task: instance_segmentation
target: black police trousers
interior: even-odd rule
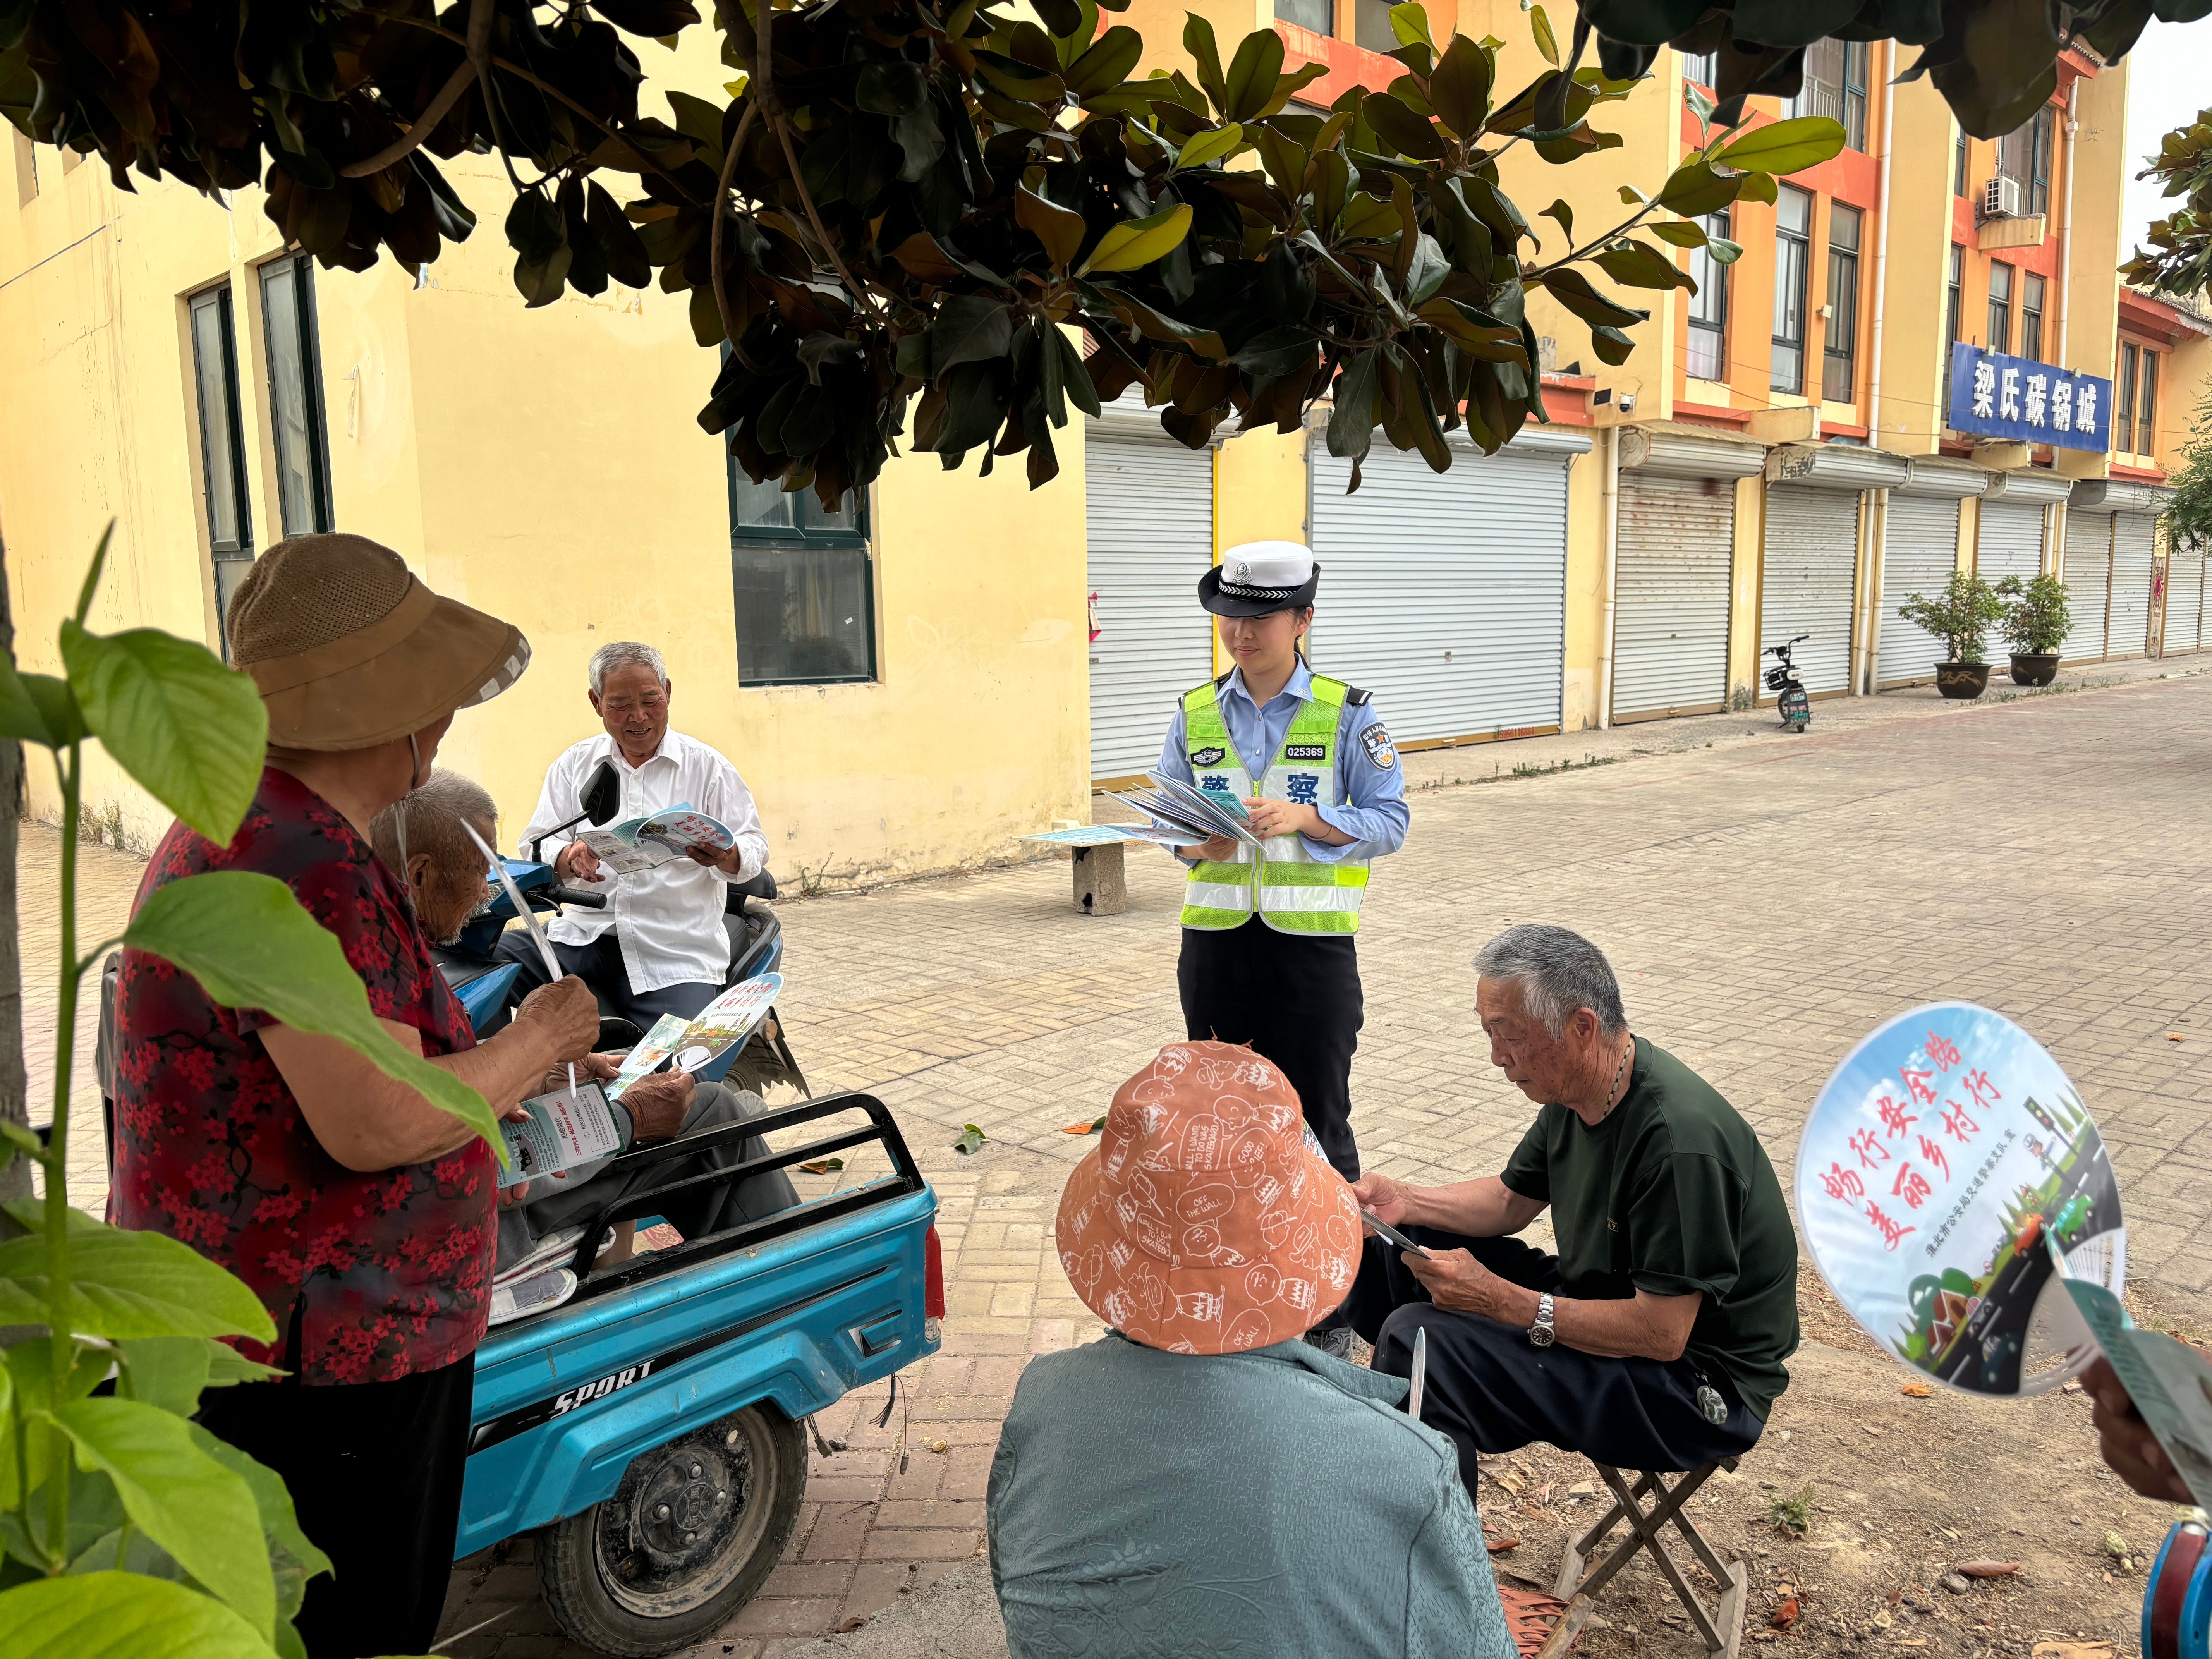
[[[1353,935],[1297,935],[1276,931],[1255,916],[1237,927],[1222,930],[1183,929],[1177,977],[1188,1038],[1249,1045],[1279,1067],[1298,1094],[1307,1121],[1333,1166],[1348,1180],[1358,1179],[1361,1166],[1350,1121],[1349,1071],[1364,1014]]]

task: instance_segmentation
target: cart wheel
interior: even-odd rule
[[[781,1558],[807,1486],[805,1431],[766,1404],[750,1407],[634,1459],[612,1497],[548,1528],[540,1537],[538,1560],[544,1598],[564,1630],[579,1643],[618,1659],[652,1659],[696,1643],[717,1630],[752,1597]]]

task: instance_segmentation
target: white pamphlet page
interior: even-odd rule
[[[530,1115],[526,1121],[502,1121],[501,1127],[509,1155],[509,1166],[500,1185],[511,1186],[559,1172],[611,1154],[620,1147],[620,1135],[603,1089],[597,1083],[585,1083],[580,1087],[559,1090],[523,1102]]]

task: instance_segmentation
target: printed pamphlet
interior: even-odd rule
[[[603,1088],[588,1081],[573,1089],[559,1090],[525,1101],[530,1116],[524,1121],[502,1121],[501,1127],[509,1155],[509,1167],[499,1184],[509,1187],[558,1172],[611,1154],[620,1147],[620,1134]]]
[[[2094,1281],[2075,1277],[2054,1234],[2046,1241],[2059,1279],[2095,1341],[2200,1507],[2212,1508],[2212,1365],[2203,1354],[2166,1334],[2136,1328],[2118,1295]]]
[[[617,1099],[640,1079],[668,1062],[674,1070],[701,1074],[731,1051],[743,1045],[769,1012],[784,984],[780,974],[760,975],[724,991],[690,1022],[681,1022],[665,1015],[626,1060],[608,1096]]]
[[[734,836],[726,825],[684,804],[606,827],[583,830],[574,839],[592,849],[608,870],[620,875],[654,868],[688,855],[696,848],[719,854],[733,845]]]
[[[1972,1004],[1948,1003],[1920,1007],[1878,1028],[1844,1060],[1817,1099],[1799,1146],[1795,1190],[1803,1233],[1816,1265],[1844,1306],[1881,1345],[1939,1382],[1979,1395],[2031,1394],[2054,1386],[2094,1358],[2094,1346],[2053,1269],[2051,1249],[2062,1250],[2069,1273],[2117,1295],[2124,1279],[2126,1241],[2116,1176],[2081,1097],[2048,1052],[2010,1019]]]
[[[656,1069],[663,1060],[678,1050],[678,1040],[690,1023],[679,1016],[662,1014],[641,1041],[627,1054],[616,1078],[605,1089],[610,1100],[617,1100],[635,1081]]]

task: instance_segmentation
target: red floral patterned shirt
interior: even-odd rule
[[[168,1234],[222,1265],[257,1290],[279,1329],[274,1346],[238,1343],[249,1357],[294,1370],[307,1384],[387,1381],[443,1366],[472,1353],[485,1328],[495,1239],[494,1158],[482,1140],[434,1162],[367,1174],[349,1170],[323,1151],[256,1033],[272,1021],[264,1012],[216,1006],[194,979],[157,957],[126,951],[118,988],[115,1164],[110,1210],[117,1225]],[[447,1054],[475,1045],[465,1012],[444,982],[398,879],[338,811],[290,775],[270,767],[236,838],[225,848],[176,823],[157,848],[138,896],[200,872],[242,869],[283,879],[311,915],[337,936],[378,1016],[418,1028],[426,1055]]]

